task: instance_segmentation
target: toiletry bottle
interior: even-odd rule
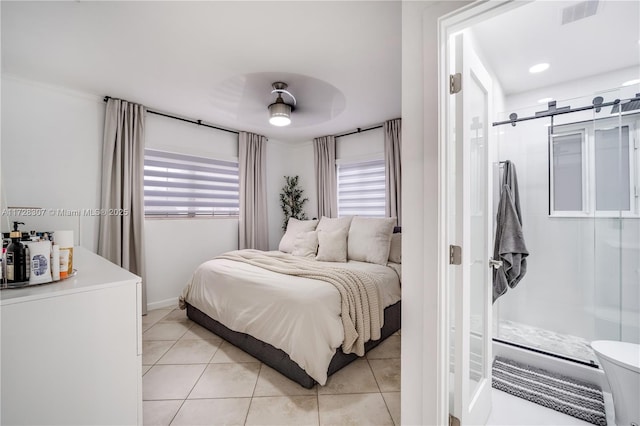
[[[52,281],[51,268],[51,241],[42,241],[40,242],[30,242],[29,245],[31,261],[31,270],[29,284],[33,285],[47,283]]]
[[[67,230],[61,230],[59,231],[54,231],[53,234],[54,244],[59,245],[60,267],[60,279],[65,279],[71,276],[73,272],[73,247],[74,243],[73,236],[73,231]]]
[[[25,258],[25,281],[29,281],[31,273],[31,258],[29,244],[28,242],[25,244],[23,244],[24,248]]]
[[[51,259],[51,267],[52,281],[56,281],[60,280],[60,249],[59,245],[55,244],[52,246]]]
[[[6,253],[9,242],[5,239],[3,237],[2,244],[2,253],[1,251],[2,257],[2,263],[0,266],[0,268],[2,275],[0,282],[2,285],[2,287],[4,287],[6,283]]]
[[[8,246],[6,256],[6,267],[7,283],[14,283],[25,281],[26,270],[25,253],[24,247],[20,241],[22,236],[21,232],[18,229],[18,224],[25,224],[21,222],[14,222],[14,229],[10,234],[12,243]]]

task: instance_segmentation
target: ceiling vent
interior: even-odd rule
[[[562,10],[562,25],[570,23],[596,14],[598,7],[599,0],[586,0],[567,7]]]

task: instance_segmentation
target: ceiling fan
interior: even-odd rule
[[[291,112],[293,111],[296,104],[296,99],[287,89],[288,85],[283,82],[275,82],[271,85],[273,89],[271,93],[277,93],[277,97],[274,103],[270,104],[268,108],[270,117],[269,120],[270,124],[281,127],[291,124]],[[282,96],[283,93],[289,96],[292,100],[294,104],[287,103],[286,104]]]

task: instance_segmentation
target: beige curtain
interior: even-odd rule
[[[266,137],[246,132],[239,132],[239,157],[240,191],[239,240],[239,249],[254,249],[269,250],[266,187]]]
[[[331,217],[337,217],[338,213],[337,204],[337,196],[336,159],[336,142],[334,136],[327,136],[313,139],[314,155],[314,164],[316,179],[318,218],[322,216]]]
[[[122,211],[127,213],[100,216],[98,243],[98,254],[142,278],[142,312],[146,315],[146,294],[144,252],[144,148],[145,107],[140,105],[117,99],[109,99],[106,106],[102,157],[101,208],[107,211]]]
[[[398,226],[401,226],[401,148],[401,119],[390,120],[384,123],[385,168],[386,204],[386,217],[397,217],[398,222]]]

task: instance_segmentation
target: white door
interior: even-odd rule
[[[491,255],[492,229],[491,178],[489,158],[489,148],[491,93],[491,78],[472,49],[464,33],[457,33],[449,39],[451,75],[459,73],[461,78],[461,91],[449,95],[449,111],[447,161],[448,200],[447,209],[449,244],[460,247],[460,257],[453,253],[448,272],[448,282],[450,294],[451,322],[450,344],[452,373],[450,383],[450,413],[464,425],[481,425],[486,423],[491,410],[491,362],[492,276],[489,264]]]

